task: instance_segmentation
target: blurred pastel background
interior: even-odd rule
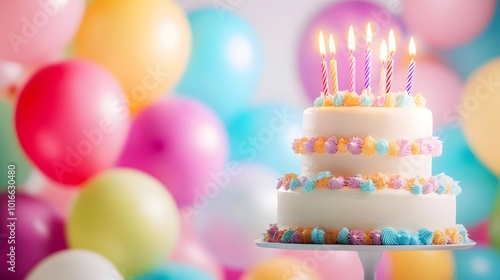
[[[378,45],[392,27],[396,34],[394,90],[403,90],[409,61],[408,42],[413,35],[417,45],[414,91],[423,93],[434,116],[435,134],[444,141],[443,155],[434,160],[434,173],[444,172],[461,181],[463,192],[457,199],[457,222],[465,225],[478,246],[466,251],[425,251],[385,253],[379,266],[378,279],[500,279],[500,197],[497,190],[500,173],[500,7],[496,0],[376,0],[372,1],[156,0],[0,0],[0,188],[0,279],[94,279],[142,279],[363,279],[361,264],[355,252],[329,252],[283,251],[257,248],[253,243],[276,217],[275,179],[284,173],[300,172],[300,157],[292,154],[290,141],[301,136],[301,111],[310,105],[321,89],[320,57],[317,40],[319,29],[336,37],[340,89],[347,87],[347,25],[353,24],[357,35],[357,69],[363,68],[364,28],[369,21],[374,29],[373,69],[379,70]],[[9,217],[17,217],[15,231],[7,226]],[[358,71],[358,92],[362,85],[362,71]],[[375,74],[373,88],[379,86]]]

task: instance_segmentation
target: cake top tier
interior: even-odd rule
[[[394,93],[390,92],[386,94],[375,96],[365,89],[360,96],[356,92],[339,91],[334,94],[322,94],[314,100],[314,107],[332,106],[339,107],[350,107],[354,106],[367,107],[425,107],[426,101],[424,97],[419,93],[413,96],[408,94],[405,92],[398,92]]]

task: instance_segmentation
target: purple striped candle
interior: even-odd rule
[[[407,94],[411,94],[412,85],[415,71],[415,64],[414,57],[416,53],[416,49],[414,39],[412,36],[410,40],[409,52],[412,58],[409,66],[406,85],[405,92],[406,90]]]

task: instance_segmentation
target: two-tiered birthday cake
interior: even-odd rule
[[[469,242],[466,229],[461,225],[456,225],[456,196],[462,192],[456,181],[442,173],[433,175],[431,171],[432,158],[441,155],[442,142],[432,135],[432,112],[425,108],[425,99],[419,94],[412,96],[406,93],[389,93],[375,97],[364,90],[363,94],[339,92],[333,95],[323,95],[316,99],[314,107],[306,109],[303,114],[303,137],[292,142],[294,153],[302,155],[302,175],[288,174],[278,180],[278,221],[267,230],[264,239],[268,242],[370,245],[411,245],[456,244]]]

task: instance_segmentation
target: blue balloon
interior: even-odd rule
[[[443,172],[460,182],[462,189],[462,193],[457,196],[457,222],[466,225],[473,225],[481,221],[490,215],[495,204],[498,179],[482,165],[480,161],[475,157],[465,141],[462,131],[458,126],[451,126],[436,131],[435,134],[440,137],[443,142],[443,152],[441,156],[433,159],[433,174]]]
[[[470,249],[454,251],[455,267],[456,280],[482,279],[487,280],[487,279],[496,280],[500,279],[500,252],[494,250],[490,248],[482,247],[478,247]]]
[[[32,168],[30,163],[21,146],[18,140],[14,125],[14,117],[13,119],[14,110],[12,104],[5,101],[0,101],[0,163],[2,167],[7,173],[7,166],[13,163],[16,167],[16,173],[14,179],[16,185],[23,184],[28,178]],[[9,179],[6,173],[0,178],[0,189],[7,187]]]
[[[446,61],[451,66],[464,78],[470,76],[478,67],[494,58],[500,56],[500,38],[499,34],[500,26],[500,6],[498,4],[493,18],[490,24],[481,35],[471,42],[456,48],[447,51],[442,54]]]
[[[228,130],[230,142],[230,159],[238,161],[257,163],[266,165],[281,173],[299,172],[300,168],[301,156],[294,154],[291,143],[293,139],[301,137],[301,129],[302,113],[296,108],[281,104],[267,104],[242,111],[228,126]]]
[[[192,51],[188,67],[176,89],[178,93],[200,99],[214,109],[226,122],[236,115],[239,111],[247,106],[251,96],[255,92],[262,73],[262,50],[260,42],[256,33],[248,23],[238,16],[230,12],[211,8],[193,11],[188,14],[192,32]]]
[[[175,280],[179,279],[188,280],[215,280],[216,278],[203,270],[191,265],[179,263],[173,263],[164,267],[152,270],[142,274],[134,278],[136,280]]]

